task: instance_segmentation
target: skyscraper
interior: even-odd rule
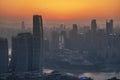
[[[33,57],[32,42],[32,34],[30,33],[19,33],[18,35],[12,38],[12,59],[10,65],[10,71],[21,72],[33,71],[32,70],[32,62],[33,58],[31,57]]]
[[[96,33],[97,31],[97,26],[96,19],[93,19],[91,22],[91,31],[92,33]]]
[[[75,35],[77,35],[78,31],[78,27],[77,24],[73,24],[73,29],[72,30]]]
[[[40,15],[34,15],[33,18],[33,69],[36,71],[40,71],[38,72],[42,73],[42,66],[43,62],[42,64],[43,52],[43,27],[42,16]]]
[[[56,31],[52,31],[51,36],[51,50],[54,51],[59,49],[59,33]]]
[[[106,31],[107,35],[114,33],[113,32],[113,20],[111,18],[111,20],[106,22]]]
[[[8,70],[8,43],[7,39],[1,38],[0,39],[0,74],[3,73],[7,72]]]
[[[64,49],[66,45],[66,39],[67,39],[66,35],[66,31],[61,31],[60,36],[60,49]]]
[[[79,42],[78,37],[78,28],[77,24],[73,24],[73,28],[72,29],[69,33],[70,42],[71,46],[70,45],[71,49],[72,49],[76,50],[78,47],[78,40]]]

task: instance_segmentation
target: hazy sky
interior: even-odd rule
[[[32,15],[35,14],[40,14],[42,15],[44,20],[47,21],[69,21],[86,20],[90,20],[94,18],[99,19],[97,20],[102,20],[111,19],[111,18],[115,20],[120,20],[120,0],[0,0],[0,22],[9,21],[13,21],[28,20],[32,21]]]

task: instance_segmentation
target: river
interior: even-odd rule
[[[111,78],[116,77],[120,79],[120,71],[119,73],[111,72],[93,72],[95,73],[89,72],[85,72],[87,73],[81,73],[76,76],[80,77],[84,77],[84,76],[93,78],[95,80],[106,80]],[[48,69],[44,69],[45,74],[46,73],[49,73],[53,71],[53,70]],[[66,74],[73,75],[75,74],[69,73]]]

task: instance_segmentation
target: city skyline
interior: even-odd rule
[[[114,80],[120,77],[120,19],[120,11],[119,6],[120,0],[0,0],[0,80],[24,80],[22,79],[29,80],[34,80],[38,79],[43,80],[83,80],[81,79],[88,80],[105,80],[100,77],[104,77],[105,79],[116,76],[112,78]],[[99,79],[97,79],[88,73],[99,73],[103,75],[99,77],[98,75]],[[52,72],[47,73],[50,69]],[[105,76],[106,73],[111,75]]]
[[[72,29],[67,29],[65,25],[61,24],[59,28],[54,27],[50,29],[46,28],[44,28],[44,37],[43,34],[43,24],[44,20],[42,20],[42,15],[33,15],[33,30],[32,28],[33,33],[33,35],[31,31],[27,31],[25,27],[24,22],[21,22],[21,28],[22,30],[20,32],[16,30],[14,30],[18,32],[17,33],[11,32],[18,35],[12,37],[8,35],[8,37],[6,38],[1,38],[0,41],[0,55],[5,57],[1,58],[1,63],[4,62],[5,65],[1,64],[0,64],[1,69],[5,69],[4,70],[0,70],[0,75],[4,74],[6,78],[10,78],[12,79],[11,75],[13,76],[19,75],[15,78],[19,78],[22,77],[21,80],[26,78],[31,79],[41,78],[46,79],[45,80],[50,78],[49,75],[56,79],[56,74],[63,75],[58,72],[66,72],[74,74],[78,73],[93,72],[97,72],[97,73],[105,71],[110,72],[118,72],[120,71],[119,66],[119,59],[120,53],[119,55],[120,41],[120,29],[116,30],[113,26],[115,21],[111,19],[106,22],[106,26],[105,29],[99,29],[97,23],[96,19],[92,19],[90,27],[85,27],[84,26],[82,34],[78,26],[78,24],[72,24]],[[50,73],[46,74],[44,74],[45,69],[47,69],[54,70]],[[11,56],[8,52],[8,45],[11,45]],[[61,80],[65,80],[64,79],[63,77],[57,77],[59,78],[57,79],[62,78]],[[12,41],[8,39],[9,36],[12,40]],[[6,74],[10,74],[10,75],[6,75]],[[80,79],[78,76],[78,80]],[[9,43],[12,42],[12,44]],[[6,31],[5,34],[7,33]]]

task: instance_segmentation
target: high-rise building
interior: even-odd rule
[[[78,33],[78,28],[77,24],[73,24],[73,27],[71,31],[70,32],[70,36],[73,37],[77,37]]]
[[[23,72],[32,71],[32,62],[33,58],[31,57],[33,57],[32,42],[32,34],[30,33],[21,33],[19,34],[15,37],[12,38],[12,57],[10,65],[10,70],[9,68],[10,71],[19,72]]]
[[[40,15],[34,15],[33,18],[33,69],[36,71],[40,71],[38,72],[42,73],[42,68],[43,62],[42,64],[43,52],[43,27],[42,16]]]
[[[79,42],[78,37],[78,28],[77,24],[73,24],[73,28],[72,29],[69,33],[69,37],[71,46],[70,45],[71,49],[72,49],[76,50],[78,47],[78,40]]]
[[[67,39],[66,35],[66,31],[61,31],[60,36],[60,49],[64,49],[66,46],[66,41],[67,43],[66,39]]]
[[[8,70],[8,40],[3,38],[0,38],[0,74],[3,73],[7,72]]]
[[[77,24],[73,24],[73,30],[72,28],[73,33],[77,34],[78,33],[78,29]]]
[[[51,50],[54,51],[59,49],[59,33],[56,31],[52,31],[51,36]]]
[[[97,26],[96,19],[93,19],[91,22],[91,31],[92,33],[96,33],[97,31]]]
[[[111,20],[106,22],[106,32],[108,35],[113,34],[113,20],[111,18]]]
[[[49,52],[50,47],[49,44],[49,40],[48,39],[44,39],[44,50],[45,52]]]

